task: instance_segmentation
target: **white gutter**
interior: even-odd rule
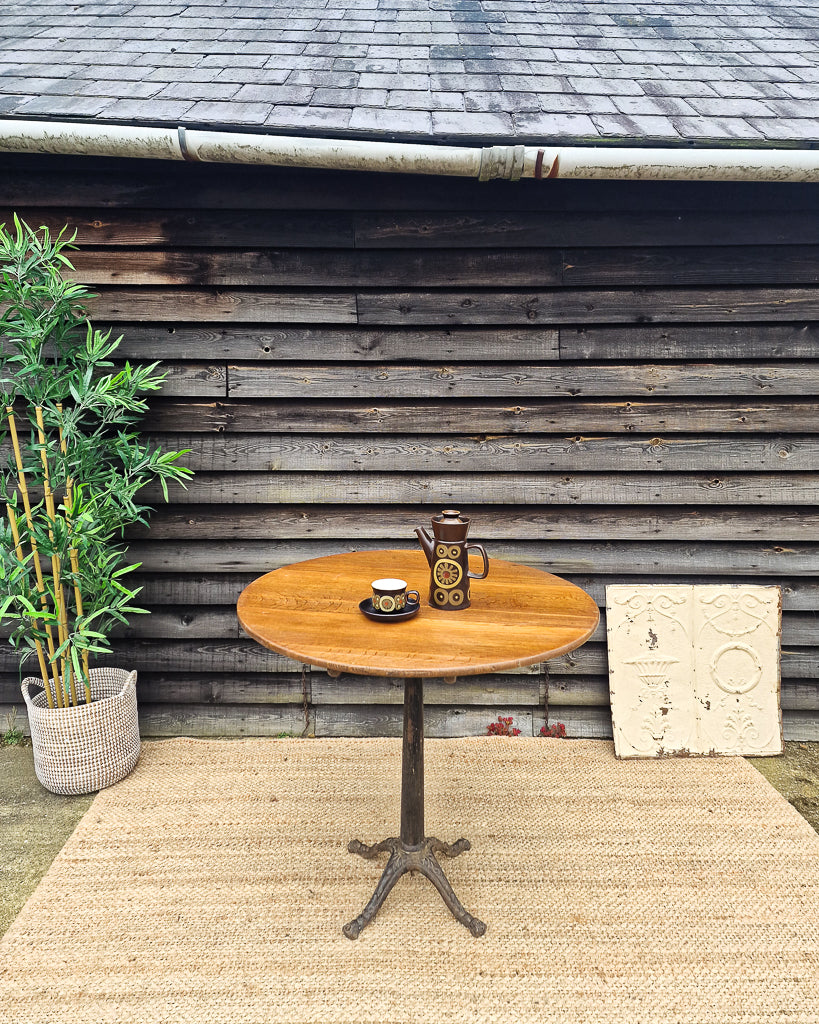
[[[196,161],[457,176],[490,179],[550,178],[812,182],[819,181],[819,149],[688,149],[624,147],[500,146],[477,148],[420,144],[307,138],[173,128],[149,128],[85,123],[0,120],[0,151],[34,153]]]

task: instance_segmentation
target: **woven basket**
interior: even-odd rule
[[[137,673],[113,668],[100,668],[90,670],[92,703],[68,708],[48,709],[45,690],[31,697],[29,686],[43,687],[42,679],[28,677],[22,683],[22,693],[27,706],[36,775],[43,786],[51,792],[64,795],[74,795],[94,792],[115,783],[127,775],[136,765],[140,752],[140,739],[137,713],[136,686]]]

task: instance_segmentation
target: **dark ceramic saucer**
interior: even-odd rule
[[[374,621],[383,622],[391,622],[404,621],[411,618],[416,615],[419,610],[420,606],[419,602],[408,601],[406,609],[400,612],[386,613],[374,610],[372,603],[372,599],[369,598],[359,603],[359,608],[366,617]]]

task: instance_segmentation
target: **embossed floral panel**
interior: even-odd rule
[[[781,594],[779,588],[758,586],[614,585],[606,588],[610,694],[616,756],[621,757],[650,757],[696,754],[770,755],[782,752],[780,677]]]

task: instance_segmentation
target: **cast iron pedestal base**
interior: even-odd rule
[[[375,916],[398,879],[408,871],[419,871],[431,881],[456,919],[467,927],[474,937],[483,936],[487,925],[467,912],[456,896],[435,856],[436,853],[452,858],[470,849],[469,841],[462,838],[451,844],[424,835],[423,706],[422,679],[405,679],[404,686],[401,810],[400,838],[390,838],[371,846],[352,839],[347,850],[370,860],[380,853],[389,853],[389,860],[372,897],[360,915],[343,927],[343,934],[355,940]]]
[[[456,919],[467,927],[475,938],[482,936],[486,930],[486,924],[471,915],[460,903],[435,856],[439,853],[451,858],[470,849],[470,842],[463,838],[450,845],[436,838],[427,837],[418,849],[409,849],[403,846],[400,838],[391,838],[370,846],[353,839],[348,845],[348,850],[367,859],[372,859],[382,852],[389,852],[390,857],[373,895],[361,914],[343,927],[343,933],[350,939],[356,939],[362,930],[373,919],[398,879],[408,871],[419,871],[431,881]]]

